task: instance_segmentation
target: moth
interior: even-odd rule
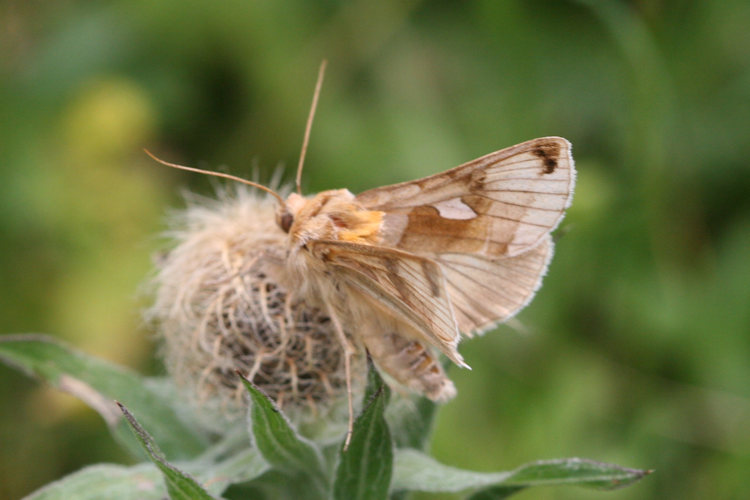
[[[530,301],[541,282],[553,253],[553,243],[550,233],[557,227],[571,201],[576,177],[570,142],[560,137],[543,137],[499,150],[449,170],[417,180],[372,189],[356,195],[345,189],[328,190],[309,197],[300,193],[299,178],[322,75],[321,71],[307,128],[297,178],[297,190],[285,199],[268,188],[242,180],[269,192],[279,201],[276,219],[280,230],[289,235],[285,267],[286,289],[329,314],[346,355],[347,379],[350,384],[349,357],[365,348],[380,371],[399,384],[436,401],[449,400],[457,391],[438,361],[437,353],[442,353],[459,366],[468,367],[457,350],[459,340],[487,330],[513,316]],[[161,161],[171,167],[197,170]],[[211,174],[241,180],[226,174]],[[350,388],[350,430],[352,417]]]
[[[510,318],[529,302],[540,284],[554,250],[550,233],[558,224],[571,200],[574,180],[574,168],[568,141],[558,137],[546,137],[525,142],[490,154],[447,171],[423,179],[377,188],[355,195],[345,189],[325,191],[307,199],[293,192],[279,212],[280,228],[289,234],[289,251],[286,264],[290,280],[304,297],[318,297],[330,309],[329,313],[368,350],[377,366],[396,381],[435,400],[447,400],[455,395],[455,389],[429,348],[436,348],[456,364],[467,367],[456,348],[462,334],[472,336]]]

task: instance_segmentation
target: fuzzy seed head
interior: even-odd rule
[[[344,354],[328,317],[302,300],[294,300],[281,284],[288,237],[275,222],[276,202],[269,197],[261,197],[243,186],[230,193],[219,193],[219,200],[188,199],[188,209],[172,217],[169,235],[173,246],[157,263],[157,273],[153,281],[154,304],[147,312],[147,317],[157,330],[167,371],[203,421],[219,431],[226,423],[244,416],[246,409],[245,390],[236,372],[240,371],[258,386],[296,421],[328,413],[346,399]]]

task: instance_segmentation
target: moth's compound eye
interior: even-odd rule
[[[294,218],[292,214],[288,212],[283,212],[279,218],[278,223],[282,230],[286,233],[288,233],[294,220]]]

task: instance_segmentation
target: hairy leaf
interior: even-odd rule
[[[165,403],[161,396],[149,389],[146,379],[120,367],[77,351],[50,337],[41,335],[10,335],[0,337],[0,360],[79,398],[100,414],[112,431],[128,447],[130,451],[134,451],[134,444],[123,422],[122,415],[114,403],[115,399],[123,402],[139,414],[139,418],[158,436],[164,450],[173,459],[192,458],[205,447],[206,439],[178,418],[172,407]]]
[[[327,476],[320,450],[311,442],[301,437],[295,430],[287,419],[274,403],[258,388],[254,384],[243,377],[242,379],[251,397],[251,418],[250,429],[256,446],[266,461],[275,469],[298,480],[307,481],[310,498],[327,498],[329,488]]]
[[[643,478],[649,471],[630,469],[611,464],[576,458],[542,461],[530,463],[508,472],[484,473],[463,470],[441,464],[430,457],[416,450],[402,449],[396,453],[393,489],[397,489],[433,492],[456,492],[497,486],[519,488],[534,486],[568,484],[601,489],[613,489],[626,486]],[[499,494],[503,489],[493,488]]]
[[[412,400],[404,401],[399,405],[391,404],[387,412],[386,416],[392,430],[394,441],[398,447],[425,450],[428,446],[433,426],[433,422],[439,405],[425,397],[417,397]]]
[[[24,500],[96,500],[108,498],[123,500],[162,500],[167,493],[166,488],[159,471],[154,464],[144,463],[133,466],[125,466],[109,464],[100,464],[87,467],[49,484],[24,498]]]
[[[371,499],[386,499],[389,491],[393,469],[393,446],[389,429],[384,417],[385,407],[389,398],[389,389],[382,381],[371,364],[365,405],[362,412],[355,422],[349,448],[341,451],[339,464],[334,485],[334,498],[342,500],[347,499],[360,500]]]
[[[477,492],[469,496],[467,500],[501,500],[508,498],[524,489],[522,486],[495,486]]]
[[[199,460],[185,464],[182,468],[196,477],[212,495],[221,495],[230,485],[254,480],[270,469],[268,464],[256,449],[252,448],[245,449],[214,463]]]
[[[216,499],[206,491],[197,481],[166,461],[163,454],[156,444],[153,439],[137,421],[133,415],[122,404],[117,403],[120,409],[123,413],[138,441],[144,449],[152,461],[161,472],[163,476],[169,496],[171,500],[212,500]]]

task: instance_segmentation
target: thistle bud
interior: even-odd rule
[[[281,283],[287,242],[286,235],[275,223],[276,202],[241,187],[232,193],[221,192],[218,200],[189,199],[187,209],[172,218],[168,234],[173,246],[157,263],[157,273],[153,281],[155,302],[146,314],[157,330],[166,369],[201,420],[214,430],[221,430],[226,424],[245,415],[246,407],[245,390],[237,374],[238,370],[257,385],[293,419],[299,422],[331,414],[347,398],[343,350],[336,336],[330,319],[319,310],[291,296]]]

